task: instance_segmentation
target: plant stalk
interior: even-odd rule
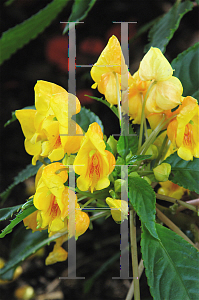
[[[168,218],[156,207],[157,217],[166,225],[172,230],[176,233],[183,238],[192,245],[198,250],[194,243],[180,230],[178,226],[177,226]]]
[[[126,300],[131,300],[134,294],[134,281],[132,281],[132,282],[127,295],[125,299]],[[139,278],[140,278],[144,269],[143,261],[141,258],[138,268]]]
[[[135,213],[134,209],[130,209],[130,233],[131,249],[132,261],[133,275],[134,281],[133,279],[134,293],[134,299],[136,300],[140,300],[140,296],[139,277],[138,263],[137,252],[137,248],[136,229],[136,211]]]

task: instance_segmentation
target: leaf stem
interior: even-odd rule
[[[127,295],[125,299],[126,300],[131,300],[134,294],[134,281],[132,281],[132,282]],[[140,278],[144,269],[143,261],[141,258],[138,268],[139,278]]]
[[[134,280],[133,281],[134,291],[135,291],[134,295],[134,299],[136,300],[140,300],[140,295],[139,278],[138,263],[137,252],[137,248],[136,229],[136,211],[135,213],[134,209],[130,209],[130,232],[131,250],[132,260],[133,276]]]
[[[183,238],[192,245],[198,250],[195,244],[180,230],[178,226],[177,226],[168,218],[156,207],[157,217],[166,225],[172,230]]]
[[[156,197],[157,199],[166,201],[176,204],[180,205],[197,213],[198,215],[198,210],[196,206],[195,208],[195,206],[181,200],[179,200],[175,198],[170,197],[165,195],[157,194],[156,192]]]

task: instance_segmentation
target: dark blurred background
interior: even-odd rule
[[[0,74],[1,78],[0,89],[1,108],[0,112],[1,152],[1,193],[11,183],[13,179],[27,164],[31,163],[31,158],[24,150],[24,138],[18,120],[4,128],[5,122],[11,118],[11,112],[34,104],[34,86],[38,80],[46,80],[57,84],[67,89],[68,83],[68,35],[61,35],[64,27],[60,22],[66,22],[71,12],[73,2],[71,1],[46,30],[24,47],[16,52],[11,58],[3,63]],[[138,22],[134,24],[129,24],[129,34],[130,44],[129,48],[130,70],[132,74],[137,70],[144,53],[144,47],[147,42],[147,32],[135,40],[132,40],[141,27],[169,10],[175,1],[153,0],[148,1],[98,0],[82,24],[76,25],[76,42],[77,54],[76,63],[80,65],[94,64],[111,36],[116,35],[120,41],[120,24],[112,23],[121,21]],[[96,272],[98,268],[120,250],[120,227],[110,218],[102,222],[94,222],[94,229],[85,233],[77,242],[77,276],[85,276],[87,280]],[[119,276],[119,255],[118,258],[95,282],[89,293],[84,296],[83,291],[84,280],[67,280],[60,282],[59,280],[53,291],[60,291],[59,297],[50,299],[124,299],[130,284],[130,280],[112,280],[112,277]],[[25,283],[31,285],[35,290],[36,294],[35,299],[49,299],[38,297],[45,293],[50,284],[58,279],[67,267],[67,262],[45,267],[44,262],[46,257],[52,246],[45,248],[45,255],[41,258],[33,258],[34,263],[29,261],[24,263],[23,272],[19,279],[12,283],[1,286],[0,299],[14,299],[13,293],[15,289]],[[102,97],[97,91],[91,89],[92,81],[89,68],[76,68],[76,93],[82,105],[89,108],[99,116],[104,126],[107,137],[112,133],[119,133],[118,121],[110,111],[102,104],[83,95],[87,94],[93,96]],[[52,1],[30,0],[16,0],[9,6],[5,6],[5,1],[0,1],[0,9],[1,13],[0,24],[1,33],[29,18]],[[170,61],[198,40],[198,7],[195,7],[192,11],[183,17],[179,28],[167,47],[166,56]],[[24,183],[17,186],[11,193],[3,207],[16,205],[22,203],[34,192],[34,179],[29,179]],[[10,234],[1,242],[0,256],[8,260],[8,251],[12,234]],[[141,280],[141,299],[151,299],[144,274]]]

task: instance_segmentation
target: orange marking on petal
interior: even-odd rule
[[[184,143],[185,145],[190,147],[192,144],[192,129],[190,124],[187,124],[185,128],[184,137]]]
[[[58,214],[60,214],[60,210],[55,197],[56,196],[52,196],[52,200],[51,203],[49,207],[50,215],[53,220],[57,217]]]
[[[54,145],[54,149],[56,149],[60,147],[61,145],[61,139],[59,135],[57,139],[56,140],[56,141]]]

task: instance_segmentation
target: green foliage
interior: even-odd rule
[[[198,298],[199,292],[199,287],[198,283],[199,279],[198,268],[199,253],[195,248],[182,238],[175,233],[159,224],[156,224],[157,232],[159,239],[155,239],[150,235],[148,230],[143,226],[143,230],[141,244],[142,257],[144,261],[145,270],[150,290],[154,300],[171,299],[190,299],[194,300]]]
[[[14,213],[18,211],[21,207],[23,205],[16,205],[18,206],[11,207],[0,209],[0,221],[2,221],[12,217]]]
[[[9,195],[11,191],[15,186],[29,178],[35,175],[42,164],[40,161],[37,161],[36,165],[34,166],[31,164],[27,165],[25,169],[18,173],[18,174],[14,179],[13,183],[3,192],[0,195],[1,199],[2,197],[3,201],[5,201]]]
[[[116,116],[118,117],[118,111],[116,107],[115,106],[111,106],[111,105],[107,100],[103,99],[103,96],[102,98],[92,97],[94,96],[84,95],[87,96],[90,98],[98,101],[109,107]]]
[[[85,1],[79,0],[75,0],[73,5],[71,14],[68,20],[68,22],[74,22],[74,25],[72,26],[75,26],[75,22],[78,22],[84,19],[93,6],[95,4],[96,0],[83,0]],[[64,34],[68,31],[69,27],[69,26],[67,23],[63,31],[63,35]]]
[[[11,230],[17,225],[25,218],[36,210],[35,206],[33,205],[33,201],[32,199],[25,203],[24,209],[22,206],[22,208],[18,214],[16,215],[15,219],[12,220],[9,225],[4,228],[0,235],[0,238],[4,238],[3,237],[13,231]]]
[[[199,42],[193,46],[189,48],[185,51],[180,54],[173,60],[171,64],[173,69],[175,70],[173,75],[180,79],[181,82],[183,86],[183,96],[192,96],[198,100],[199,102],[199,88],[198,84],[199,72]]]
[[[155,207],[156,200],[155,193],[151,186],[143,179],[139,177],[130,177],[130,175],[128,180],[129,190],[129,198],[130,204],[131,204],[138,215],[143,225],[145,225],[148,230],[153,237],[157,239],[158,239],[158,237],[155,226],[155,216],[156,212]]]
[[[0,275],[1,279],[11,280],[15,269],[21,262],[29,256],[34,253],[40,248],[49,242],[47,230],[43,231],[39,231],[32,233],[31,229],[26,230],[24,226],[20,226],[20,228],[16,231],[12,240],[11,249],[9,260],[7,264],[5,265],[3,269],[0,269]]]
[[[182,159],[178,156],[176,152],[175,153],[169,156],[164,162],[169,163],[171,166],[171,173],[168,179],[178,185],[190,190],[190,191],[194,191],[199,194],[199,158],[193,158],[193,161],[186,161]]]
[[[80,112],[77,115],[73,116],[73,119],[76,119],[76,121],[79,125],[85,132],[87,131],[90,124],[94,122],[97,122],[101,128],[103,133],[103,126],[101,121],[97,115],[96,115],[88,109],[87,109],[84,107],[82,107]]]
[[[175,32],[178,28],[182,17],[193,8],[193,3],[189,1],[186,1],[181,3],[177,2],[175,4],[169,11],[170,12],[166,13],[158,22],[157,21],[151,29],[148,37],[150,42],[145,46],[145,53],[149,50],[151,46],[155,47],[159,48],[164,54],[167,45],[172,38]]]
[[[49,4],[43,9],[22,23],[4,32],[0,40],[0,50],[1,48],[0,64],[2,64],[5,60],[9,59],[11,55],[35,38],[42,32],[48,27],[66,5],[68,2],[68,0],[55,0]]]
[[[131,126],[129,126],[129,135],[120,135],[117,145],[117,150],[120,156],[124,159],[126,159],[126,157],[130,152],[131,150],[131,155],[136,154],[138,147],[138,139],[137,135],[133,130]]]

